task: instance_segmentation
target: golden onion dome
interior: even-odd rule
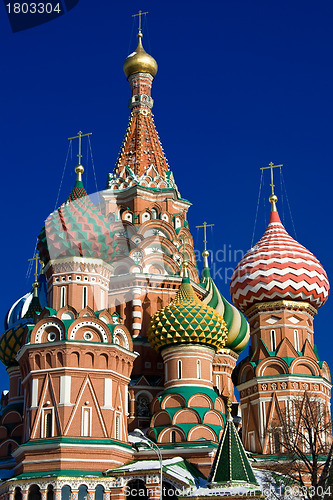
[[[173,344],[198,343],[210,346],[217,350],[222,349],[227,339],[228,331],[224,319],[215,309],[203,303],[196,295],[190,283],[189,277],[185,276],[174,300],[167,306],[156,312],[152,317],[148,332],[148,339],[152,347],[158,350],[162,349]]]
[[[127,57],[125,61],[123,66],[124,72],[127,78],[131,75],[135,73],[148,73],[155,77],[158,67],[156,60],[145,51],[142,45],[142,35],[141,30],[138,35],[138,44],[136,50]]]

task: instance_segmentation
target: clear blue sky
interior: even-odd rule
[[[226,249],[246,251],[250,247],[258,198],[260,167],[272,162],[284,164],[283,171],[298,241],[314,253],[327,271],[329,278],[333,276],[332,249],[332,160],[333,73],[332,64],[333,40],[333,5],[331,1],[283,0],[172,1],[121,2],[80,0],[79,4],[63,17],[36,28],[12,34],[4,7],[0,6],[1,78],[0,136],[2,169],[1,188],[3,237],[1,246],[2,280],[1,317],[13,301],[28,290],[33,278],[26,278],[28,260],[33,254],[36,238],[45,218],[54,209],[68,146],[67,138],[79,131],[93,132],[92,145],[99,190],[104,188],[108,171],[112,171],[128,122],[129,87],[122,70],[123,59],[136,47],[135,31],[131,15],[140,9],[150,11],[144,26],[144,46],[157,60],[159,69],[153,88],[155,122],[181,194],[193,203],[189,218],[195,242],[200,248],[202,235],[198,237],[195,226],[205,221],[215,224],[213,235],[209,234],[209,245],[216,251]],[[331,322],[333,307],[330,298],[315,320],[315,337],[321,358],[333,365]],[[268,220],[269,177],[267,172],[263,189],[266,199],[260,201],[255,241],[259,239]],[[65,172],[59,204],[67,197],[75,181],[75,156]],[[278,209],[285,212],[285,225],[291,235],[295,237],[286,202],[283,209],[280,193],[280,179],[277,175]],[[88,164],[87,191],[95,191],[92,171]],[[234,267],[237,262],[232,256],[231,262],[217,263],[217,267]],[[217,279],[225,295],[229,297],[229,285]],[[8,382],[4,378],[0,388],[6,388]]]

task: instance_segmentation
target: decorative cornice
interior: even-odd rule
[[[313,316],[317,315],[317,310],[310,304],[306,302],[287,300],[277,300],[279,301],[263,302],[255,304],[245,311],[246,316],[249,318],[259,312],[264,311],[269,311],[285,309],[299,310],[303,310],[309,312]]]

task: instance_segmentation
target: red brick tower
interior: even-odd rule
[[[147,340],[147,331],[151,316],[159,309],[167,305],[174,297],[181,282],[180,270],[184,259],[188,261],[189,274],[194,283],[195,291],[202,297],[206,293],[199,285],[192,239],[187,220],[187,212],[191,204],[181,197],[169,167],[154,124],[152,112],[153,102],[151,95],[151,86],[157,71],[157,62],[142,48],[142,33],[138,32],[138,48],[125,60],[124,71],[131,87],[131,97],[129,101],[129,107],[131,111],[128,129],[113,174],[109,175],[107,189],[102,193],[105,215],[109,220],[111,230],[116,233],[119,252],[113,262],[113,274],[110,281],[109,304],[111,311],[120,315],[132,335],[136,351],[140,353],[134,365],[129,394],[130,428],[149,426],[150,415],[149,406],[154,397],[163,389],[163,361],[159,354],[151,348]]]
[[[328,297],[329,285],[325,271],[314,255],[296,241],[287,233],[280,220],[276,207],[277,197],[272,193],[270,200],[272,206],[270,220],[265,232],[259,242],[250,249],[236,267],[231,282],[231,297],[236,306],[246,314],[250,323],[251,339],[250,356],[238,365],[234,375],[234,380],[240,395],[243,418],[243,428],[244,444],[247,449],[262,454],[273,454],[282,452],[281,420],[289,413],[293,411],[292,407],[294,398],[305,397],[317,402],[319,411],[326,411],[329,415],[331,383],[330,373],[327,363],[320,360],[314,343],[313,326],[313,318]],[[322,438],[331,440],[329,435]]]

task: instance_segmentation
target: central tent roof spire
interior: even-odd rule
[[[139,16],[138,44],[135,50],[126,59],[123,66],[124,72],[131,87],[131,96],[129,100],[129,107],[131,112],[129,125],[116,163],[114,173],[108,181],[107,188],[112,189],[125,189],[134,185],[156,189],[177,189],[173,176],[169,169],[168,162],[164,152],[153,120],[152,109],[154,101],[151,95],[151,86],[158,69],[156,60],[144,50],[142,43],[142,15],[149,13],[140,11],[132,17]]]

